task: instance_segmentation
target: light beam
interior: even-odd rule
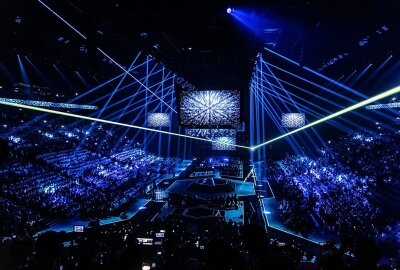
[[[177,113],[177,111],[171,107],[153,92],[128,71],[117,62],[99,47],[97,47],[97,50],[123,71],[132,78],[136,81],[147,90],[156,97],[174,112]],[[84,39],[88,39],[80,32],[64,19],[57,13],[42,1],[38,0],[39,3],[41,4],[52,13],[60,19],[68,26],[80,36]]]
[[[41,112],[54,114],[81,119],[109,124],[113,125],[117,125],[131,128],[160,133],[170,135],[182,137],[186,138],[215,143],[216,141],[203,138],[195,137],[187,135],[170,132],[161,130],[143,127],[124,123],[113,121],[102,119],[75,114],[48,109],[32,106],[1,101],[0,100],[0,104],[19,108],[32,110]],[[247,146],[238,145],[234,144],[226,143],[226,145],[236,146],[237,147],[247,149],[251,148]]]
[[[291,135],[321,123],[339,116],[351,111],[367,105],[378,100],[385,98],[398,93],[400,92],[400,86],[396,86],[398,87],[393,88],[375,96],[355,104],[344,109],[315,121],[304,126],[300,128],[294,130],[267,141],[258,145],[250,147],[250,150],[254,151],[254,150],[258,148],[266,145]]]

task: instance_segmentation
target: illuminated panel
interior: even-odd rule
[[[212,144],[212,150],[230,151],[235,150],[236,150],[236,147],[233,145],[231,144],[236,144],[236,138],[234,137],[216,137]]]
[[[170,127],[171,123],[170,114],[164,113],[148,113],[147,118],[147,126],[150,127]]]
[[[42,101],[26,100],[16,99],[0,98],[0,102],[5,102],[19,104],[35,106],[42,107],[64,108],[67,109],[80,109],[93,110],[97,110],[98,108],[97,106],[85,105],[72,104],[64,103],[46,102]]]
[[[231,129],[186,129],[185,131],[186,135],[197,137],[206,138],[212,140],[217,137],[235,137],[236,135],[236,131]]]
[[[395,102],[393,103],[384,104],[370,105],[366,106],[366,109],[372,110],[377,109],[382,109],[399,108],[400,106],[400,102]]]
[[[180,124],[184,126],[203,127],[220,127],[237,125],[240,121],[240,92],[235,90],[208,90],[204,91],[183,91],[179,92],[179,116]]]
[[[190,136],[183,134],[175,133],[162,130],[139,126],[124,123],[103,119],[97,118],[76,114],[59,111],[38,107],[20,104],[5,102],[0,100],[0,104],[3,105],[26,109],[47,113],[48,113],[81,119],[98,122],[115,125],[136,129],[150,131],[170,135],[182,137],[190,139],[198,140],[202,141],[213,142],[213,141],[208,139],[197,137]],[[253,149],[248,146],[238,145],[234,146],[246,149]]]
[[[258,145],[250,147],[250,150],[253,151],[260,147],[261,147],[291,135],[316,125],[344,114],[367,105],[371,103],[390,96],[396,94],[400,92],[400,86],[396,86],[398,87],[393,88],[382,93],[365,100],[362,101],[337,112],[324,117],[320,119],[306,125],[284,134],[267,141]]]
[[[301,127],[305,125],[305,114],[303,113],[282,113],[282,126],[288,128],[297,128]]]

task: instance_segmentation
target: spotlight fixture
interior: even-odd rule
[[[235,10],[232,8],[228,7],[226,10],[227,13],[230,14]]]

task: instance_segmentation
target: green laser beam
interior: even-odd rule
[[[250,147],[246,146],[227,143],[223,143],[221,144],[235,146],[241,148],[248,149],[252,151],[256,150],[256,149],[301,131],[316,125],[344,114],[351,111],[367,105],[371,103],[390,96],[396,94],[400,92],[400,85],[375,96],[360,102],[337,112],[322,118],[306,125],[302,127],[289,132],[274,138],[258,145]],[[203,138],[170,132],[159,130],[138,126],[102,119],[75,114],[58,111],[32,106],[1,101],[0,104],[10,106],[26,109],[38,111],[60,115],[82,119],[87,120],[94,121],[116,125],[154,132],[198,140],[210,142],[219,143],[215,141]]]
[[[351,111],[367,105],[371,103],[390,96],[396,94],[400,92],[400,86],[396,86],[398,87],[393,88],[375,96],[362,101],[344,109],[315,121],[304,126],[284,134],[272,139],[258,145],[250,147],[250,150],[253,151],[258,148],[266,145],[296,133],[326,121],[334,118]]]
[[[169,135],[178,136],[190,139],[205,141],[209,142],[216,143],[233,146],[246,149],[250,149],[250,147],[246,146],[239,145],[227,143],[222,143],[207,139],[203,138],[197,137],[176,133],[144,127],[129,124],[113,121],[102,119],[75,114],[59,111],[43,108],[39,107],[8,102],[0,101],[0,104],[9,106],[38,111],[53,114],[82,119],[92,121],[127,127],[137,129],[143,130],[160,133]]]

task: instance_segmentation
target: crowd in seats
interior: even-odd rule
[[[398,128],[394,129],[385,127],[377,121],[375,124],[374,131],[369,130],[365,130],[352,135],[345,136],[336,141],[333,141],[330,146],[333,157],[340,162],[354,170],[359,174],[363,176],[369,176],[375,178],[378,185],[387,184],[400,187],[400,165],[398,162],[400,151],[399,147],[400,143],[400,132]],[[325,155],[330,154],[325,152]]]
[[[1,215],[0,224],[0,231],[4,235],[11,235],[14,233],[22,234],[26,233],[31,234],[37,230],[42,227],[41,221],[44,217],[43,215],[30,209],[26,207],[22,207],[11,201],[6,199],[0,198],[0,211]]]
[[[282,214],[288,226],[305,234],[312,231],[317,230],[332,234],[339,234],[344,238],[357,238],[361,236],[369,236],[390,246],[394,250],[399,250],[400,244],[400,224],[389,208],[397,202],[392,200],[388,205],[379,205],[376,196],[382,188],[390,189],[395,194],[400,186],[400,170],[399,157],[400,133],[395,124],[388,127],[376,121],[370,129],[347,135],[332,141],[327,141],[327,147],[319,150],[318,155],[314,158],[301,155],[291,155],[280,161],[267,163],[267,176],[279,186],[277,192],[281,201]]]
[[[372,233],[375,220],[379,211],[371,202],[370,187],[374,185],[375,181],[367,177],[363,178],[343,170],[340,165],[332,164],[321,159],[314,160],[304,156],[290,156],[283,160],[276,163],[278,168],[274,169],[273,174],[273,178],[280,188],[282,196],[281,208],[285,219],[288,226],[297,231],[301,231],[306,232],[319,225],[328,232],[340,232],[343,234],[351,234],[358,233],[365,230],[367,234]]]
[[[119,213],[120,209],[140,195],[145,187],[154,181],[159,174],[171,172],[179,161],[177,158],[168,158],[160,157],[138,148],[136,143],[130,142],[128,138],[119,138],[110,131],[101,126],[97,127],[80,127],[76,125],[61,125],[58,120],[46,120],[31,117],[24,114],[19,115],[2,113],[0,118],[4,121],[0,128],[10,146],[10,158],[0,168],[0,174],[3,185],[0,197],[16,205],[16,212],[25,213],[36,212],[47,217],[58,218],[73,217],[78,216],[83,219],[105,218]],[[7,212],[3,207],[0,217],[12,215],[14,207],[10,207]],[[19,129],[18,125],[32,121],[38,124]],[[96,143],[98,147],[91,148],[87,147],[88,141]],[[28,218],[37,223],[39,219],[33,214]],[[0,232],[0,236],[9,231],[8,229]]]
[[[215,269],[256,270],[270,269],[301,270],[321,269],[330,270],[369,270],[392,269],[384,266],[377,266],[380,256],[375,243],[366,237],[358,241],[353,250],[354,257],[346,255],[332,243],[326,243],[315,256],[306,250],[305,246],[295,242],[272,237],[265,232],[264,228],[254,224],[245,225],[222,219],[202,219],[194,221],[183,217],[171,216],[166,220],[158,220],[138,222],[129,221],[116,223],[105,226],[88,228],[82,233],[71,234],[51,232],[44,233],[35,240],[24,237],[5,239],[0,243],[0,267],[7,269],[60,269],[67,270],[90,269],[97,270],[118,269],[174,269],[211,270]],[[13,256],[17,247],[20,256]]]

